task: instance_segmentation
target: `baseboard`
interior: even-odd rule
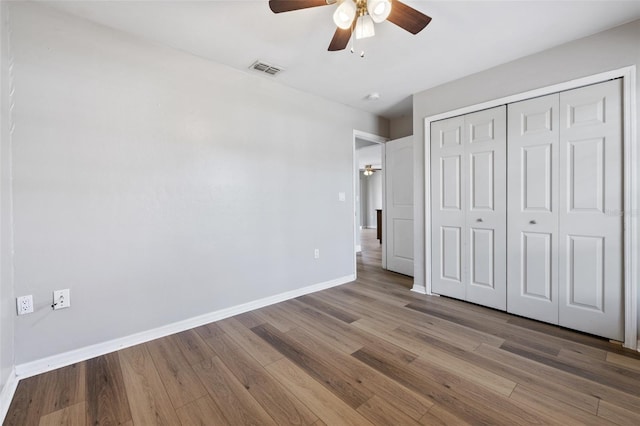
[[[358,253],[362,251],[362,246],[360,245],[356,245],[355,249],[356,253]]]
[[[184,320],[143,332],[74,350],[18,365],[15,369],[15,374],[20,380],[29,377],[79,362],[132,346],[180,332],[246,312],[298,297],[307,294],[312,293],[354,281],[356,277],[352,274],[332,280],[316,284],[238,305]]]
[[[16,371],[14,367],[10,373],[4,386],[0,391],[0,423],[4,424],[4,421],[16,390],[18,385],[18,379],[16,375]]]
[[[427,294],[426,288],[424,285],[420,285],[415,283],[414,284],[411,290],[413,292],[414,292],[425,295]]]

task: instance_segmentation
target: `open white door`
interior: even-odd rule
[[[386,266],[388,270],[413,277],[414,264],[413,255],[413,136],[407,137],[387,142],[385,146],[386,155],[385,162],[385,177],[386,205],[384,211],[386,234],[385,242],[386,248]]]

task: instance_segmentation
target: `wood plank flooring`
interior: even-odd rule
[[[427,297],[410,292],[412,279],[380,269],[381,248],[372,229],[363,231],[364,252],[358,256],[358,281],[274,305],[96,358],[20,381],[4,425],[390,425],[475,424],[520,425],[541,424],[640,425],[640,354],[598,338],[442,297]]]

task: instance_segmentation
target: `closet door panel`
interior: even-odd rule
[[[617,340],[624,340],[624,321],[622,260],[623,256],[623,213],[621,86],[621,80],[615,80],[560,93],[561,118],[560,143],[560,162],[561,166],[559,223],[560,261],[559,321],[560,325]]]
[[[440,258],[441,264],[441,278],[454,282],[458,284],[462,284],[462,231],[461,227],[444,226],[440,227],[441,234],[439,250],[441,254]]]
[[[465,180],[465,229],[467,230],[465,268],[468,278],[466,297],[467,301],[502,310],[506,309],[506,138],[506,106],[486,110],[465,115],[465,156],[466,160],[463,164]]]
[[[544,302],[557,304],[552,297],[553,291],[553,274],[557,272],[552,270],[552,235],[548,233],[521,232],[521,247],[520,258],[521,264],[525,266],[521,272],[521,294],[530,299],[534,299]]]
[[[431,243],[432,251],[431,259],[432,265],[432,291],[436,293],[461,299],[465,299],[465,284],[466,276],[463,266],[463,261],[465,257],[464,236],[464,224],[463,169],[464,153],[463,136],[464,120],[461,116],[433,123],[431,127],[431,171],[432,239]]]
[[[558,200],[558,170],[559,94],[553,94],[508,105],[508,173],[507,270],[508,282],[507,310],[512,313],[551,323],[558,324],[558,222],[557,218]]]

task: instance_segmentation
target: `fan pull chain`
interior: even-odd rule
[[[352,33],[351,38],[351,46],[350,51],[352,54],[355,53],[355,38],[353,34],[353,27],[351,30]],[[365,56],[365,52],[366,51],[362,50],[359,56],[362,58],[366,57]]]
[[[355,38],[353,32],[353,26],[352,24],[351,31],[351,35],[350,39],[351,41],[351,45],[350,52],[353,54],[355,51]]]

